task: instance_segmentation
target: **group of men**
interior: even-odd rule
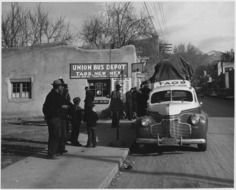
[[[138,91],[136,87],[131,88],[130,91],[126,92],[126,115],[127,119],[131,120],[137,117],[143,116],[146,114],[147,104],[147,99],[148,101],[150,91],[151,91],[146,84],[141,84],[140,88]]]
[[[49,136],[48,141],[48,159],[56,159],[60,155],[67,152],[65,145],[67,141],[70,141],[72,145],[81,146],[81,145],[78,141],[79,134],[81,121],[83,120],[87,123],[88,139],[86,147],[96,147],[96,132],[95,134],[96,121],[98,120],[98,116],[94,110],[94,105],[93,103],[94,99],[94,95],[85,87],[86,92],[85,105],[84,111],[79,105],[81,100],[78,96],[73,99],[73,105],[71,102],[67,84],[65,83],[63,79],[58,79],[52,82],[53,87],[46,97],[45,101],[43,105],[43,111],[48,127]],[[72,127],[72,131],[69,139],[68,140],[69,132],[69,126],[71,122]]]
[[[73,105],[71,102],[69,93],[68,86],[63,79],[56,79],[52,84],[53,87],[46,97],[45,101],[43,105],[43,112],[48,125],[49,138],[48,139],[48,158],[53,159],[60,155],[67,152],[65,148],[65,143],[69,140],[72,145],[78,146],[82,146],[78,141],[79,134],[81,121],[84,120],[87,124],[87,128],[88,138],[86,146],[89,147],[96,147],[96,123],[98,119],[98,115],[94,109],[94,94],[88,87],[84,87],[86,92],[84,103],[84,110],[80,106],[80,98],[76,96],[73,100]],[[140,89],[133,88],[126,93],[126,108],[124,109],[123,103],[121,98],[121,94],[120,90],[121,86],[117,83],[115,90],[111,94],[111,98],[110,107],[112,114],[112,122],[111,127],[115,128],[119,127],[120,114],[125,110],[128,119],[130,120],[138,116],[139,117],[146,114],[147,102],[150,90],[146,85],[141,85]],[[72,132],[69,139],[68,138],[70,123],[72,127]]]

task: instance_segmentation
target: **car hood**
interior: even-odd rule
[[[199,107],[200,106],[196,103],[182,103],[184,102],[179,103],[167,102],[169,103],[165,103],[150,105],[148,107],[148,111],[153,112],[157,112],[162,115],[173,115],[180,114],[182,111],[191,109]]]

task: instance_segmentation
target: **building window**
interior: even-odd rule
[[[11,98],[14,99],[31,99],[32,95],[32,86],[31,79],[29,78],[25,78],[27,79],[12,79],[10,80],[11,84],[11,90],[12,88],[11,94]]]
[[[101,80],[88,80],[88,82],[90,89],[94,93],[95,97],[105,97],[109,95],[110,93],[110,79],[105,79]]]

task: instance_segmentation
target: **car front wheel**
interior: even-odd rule
[[[205,144],[198,144],[198,150],[201,151],[206,151],[207,149],[207,143],[203,143]]]

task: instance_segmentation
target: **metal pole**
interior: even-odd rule
[[[116,135],[116,140],[119,141],[119,126],[117,126]]]

